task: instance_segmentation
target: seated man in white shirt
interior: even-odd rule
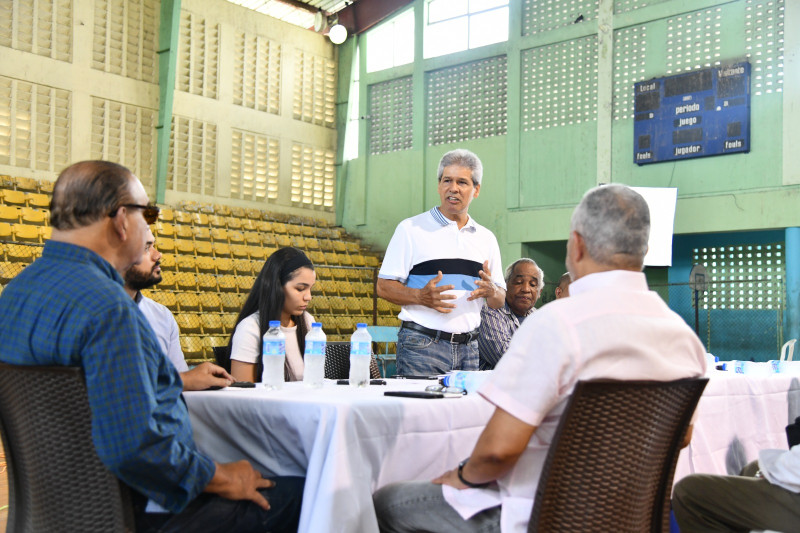
[[[705,374],[705,349],[690,327],[653,291],[649,291],[642,269],[648,241],[650,222],[648,205],[640,195],[626,186],[613,184],[589,190],[573,214],[565,261],[574,281],[570,287],[570,297],[551,302],[526,319],[513,336],[508,350],[478,392],[497,407],[469,457],[434,481],[387,485],[373,495],[380,531],[488,532],[526,532],[533,504],[533,499],[551,439],[577,380],[602,379],[671,381]]]
[[[160,261],[162,255],[155,247],[155,238],[150,231],[146,241],[145,252],[140,263],[129,268],[124,275],[124,289],[134,300],[152,328],[163,351],[181,375],[184,391],[203,390],[213,386],[223,387],[228,386],[235,381],[223,368],[209,362],[205,362],[189,370],[180,346],[178,325],[168,308],[142,295],[140,291],[153,286],[162,281]]]
[[[748,464],[742,471],[740,476],[726,476],[699,474],[690,475],[682,479],[675,485],[673,495],[673,510],[682,533],[700,533],[761,530],[769,530],[787,533],[800,532],[800,443],[789,450],[762,450],[757,461]]]

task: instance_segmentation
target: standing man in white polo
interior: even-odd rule
[[[429,211],[403,221],[397,227],[387,249],[379,274],[377,290],[379,296],[401,306],[400,318],[402,326],[398,334],[397,357],[397,375],[432,375],[454,370],[478,370],[479,361],[477,340],[481,309],[485,300],[494,309],[502,307],[505,300],[505,283],[503,279],[499,246],[493,233],[476,222],[468,214],[469,204],[479,195],[483,171],[480,159],[471,152],[459,148],[445,154],[440,161],[438,171],[438,192],[442,203]]]

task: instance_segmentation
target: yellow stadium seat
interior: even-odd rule
[[[330,289],[332,286],[329,280],[318,279],[312,288],[312,294],[319,295],[330,295],[332,291]]]
[[[213,292],[217,290],[217,277],[210,274],[199,274],[196,276],[197,282],[198,290],[202,291],[206,291]]]
[[[209,225],[218,228],[227,228],[227,222],[225,217],[219,214],[215,214],[208,217],[208,221]]]
[[[203,241],[195,243],[195,253],[199,255],[209,256],[213,254],[213,248],[211,243],[206,241]]]
[[[159,220],[164,222],[168,222],[170,223],[174,221],[174,213],[172,209],[168,208],[161,208],[159,215]]]
[[[380,261],[378,257],[371,255],[367,255],[369,256],[365,256],[365,258],[366,266],[372,268],[376,268],[380,266]]]
[[[192,221],[195,227],[202,226],[200,227],[205,227],[209,225],[209,218],[207,214],[200,212],[196,212],[191,214]]]
[[[176,210],[172,212],[174,216],[174,221],[179,224],[186,225],[191,225],[192,221],[192,217],[191,213]]]
[[[219,295],[223,311],[228,312],[234,312],[238,314],[242,306],[239,299],[238,294],[232,293],[223,293]],[[231,279],[234,278],[230,275]]]
[[[337,264],[347,266],[353,266],[353,263],[351,257],[346,253],[338,253],[337,255],[336,253],[337,259]]]
[[[8,283],[12,279],[24,268],[25,264],[23,263],[15,263],[4,261],[0,263],[0,281],[4,284]]]
[[[191,333],[201,333],[201,324],[199,316],[194,313],[176,313],[175,317],[182,334]]]
[[[233,264],[232,260],[228,257],[217,257],[214,261],[218,274],[224,274],[233,272]]]
[[[241,218],[234,216],[229,216],[226,218],[227,222],[227,228],[230,230],[238,230],[242,228],[242,222]]]
[[[390,326],[399,327],[400,323],[399,319],[395,317],[383,316],[379,316],[377,321],[379,326]]]
[[[219,228],[215,227],[210,230],[210,235],[211,239],[215,242],[223,242],[228,243],[228,230],[224,228]]]
[[[302,236],[308,238],[312,238],[316,237],[316,228],[312,226],[302,226],[301,228],[301,232]]]
[[[329,298],[331,308],[331,312],[337,314],[346,313],[346,306],[344,298],[340,297],[333,296]]]
[[[219,314],[209,313],[205,313],[201,315],[201,320],[203,329],[203,333],[206,335],[218,333],[224,333],[224,327],[221,318]]]
[[[195,246],[192,240],[179,239],[175,239],[175,249],[178,254],[193,255],[195,252]]]
[[[160,290],[150,291],[149,297],[153,300],[167,307],[173,312],[178,311],[178,301],[174,293],[169,291]]]
[[[333,247],[334,251],[338,253],[342,253],[346,252],[346,246],[344,242],[340,240],[332,240]]]
[[[205,358],[213,360],[214,357],[213,350],[214,347],[223,346],[227,346],[229,338],[221,336],[213,335],[211,336],[206,336],[202,338],[205,354]]]
[[[199,211],[200,205],[196,201],[188,200],[184,200],[179,203],[179,206],[185,211],[192,213]]]
[[[54,183],[55,182],[50,180],[42,179],[39,183],[39,192],[50,195],[52,195]]]
[[[241,207],[231,207],[230,213],[230,217],[231,216],[239,218],[246,218],[245,209]]]
[[[41,239],[43,242],[48,240],[51,238],[52,232],[52,228],[49,226],[41,226],[39,229]]]
[[[0,221],[13,224],[20,222],[21,208],[16,206],[0,205]]]
[[[157,249],[163,253],[171,253],[175,251],[175,243],[174,239],[170,238],[158,238],[155,244]]]
[[[261,220],[259,221],[255,221],[256,230],[263,233],[272,233],[273,231],[272,222],[268,221]]]
[[[213,205],[214,213],[217,215],[222,216],[226,216],[230,215],[231,211],[229,207],[225,205],[219,204],[215,204]]]
[[[210,231],[208,227],[200,227],[196,226],[192,228],[192,232],[195,240],[207,241],[211,239]]]
[[[323,251],[324,252],[330,252],[334,251],[334,247],[332,241],[326,238],[321,238],[323,239],[319,239],[319,249]]]
[[[372,285],[362,282],[351,282],[351,286],[356,296],[361,297],[369,296],[372,292]]]
[[[234,332],[237,318],[238,318],[238,314],[232,313],[222,314],[222,321],[227,333],[231,334]]]
[[[12,226],[15,240],[27,242],[40,242],[40,232],[39,227],[19,223]]]
[[[259,246],[248,246],[249,255],[251,259],[259,262],[264,261],[267,255],[269,249]]]
[[[12,240],[12,225],[6,222],[0,222],[0,239],[8,240]]]
[[[346,251],[350,253],[359,253],[361,252],[359,243],[355,241],[345,241],[345,243]]]
[[[292,237],[291,235],[291,240],[292,246],[293,246],[300,249],[304,249],[306,248],[305,239],[304,237],[297,235],[293,235]]]
[[[176,258],[176,264],[178,269],[183,272],[187,272],[196,273],[196,261],[194,256],[184,255],[178,255]]]
[[[247,231],[243,233],[245,243],[251,245],[261,245],[262,241],[261,236],[258,232],[252,231]]]
[[[245,219],[241,221],[241,231],[257,231],[257,224],[259,221],[251,219]]]
[[[197,289],[197,284],[196,275],[193,273],[184,272],[180,272],[176,274],[176,280],[177,288],[181,290],[188,291],[193,291]]]
[[[287,233],[287,229],[285,224],[278,222],[273,222],[272,225],[272,230],[274,233],[281,234],[285,234]]]
[[[277,234],[276,237],[277,245],[280,247],[289,247],[293,245],[292,240],[290,236],[286,234]]]
[[[249,293],[252,287],[256,277],[250,276],[236,276],[236,282],[238,289],[238,293]]]
[[[16,185],[16,189],[19,190],[31,192],[38,192],[39,188],[37,180],[30,178],[21,177],[12,178]]]
[[[369,297],[361,297],[359,300],[360,306],[365,314],[372,315],[375,306],[373,298]]]
[[[290,235],[297,236],[301,236],[302,234],[302,230],[301,226],[293,224],[288,224],[286,225],[287,233]]]
[[[193,234],[191,226],[185,225],[175,225],[175,235],[177,238],[189,240],[193,239]]]
[[[27,203],[29,207],[40,208],[45,209],[49,209],[50,203],[50,198],[47,194],[35,193],[27,193]]]
[[[200,310],[200,301],[198,295],[194,293],[190,292],[183,292],[176,295],[178,302],[179,308],[181,312],[186,312],[188,311],[195,312]]]
[[[344,280],[348,279],[348,271],[347,269],[335,267],[330,269],[334,280]]]
[[[305,249],[308,250],[318,250],[320,249],[319,242],[316,238],[310,237],[305,237]]]
[[[245,218],[256,220],[260,220],[264,218],[264,212],[261,210],[253,208],[245,208]]]
[[[177,263],[176,256],[170,253],[163,253],[159,261],[162,269],[167,269],[171,270],[175,268]],[[158,245],[156,248],[160,248]]]
[[[12,262],[31,263],[38,257],[37,250],[38,247],[28,246],[20,244],[12,244],[7,247],[6,255],[8,260]]]
[[[196,258],[196,267],[198,272],[209,273],[216,273],[216,269],[215,262],[211,257],[205,256],[201,256]]]
[[[199,296],[200,304],[203,312],[206,313],[210,312],[215,313],[221,311],[221,300],[219,295],[215,292],[202,292]]]
[[[332,252],[325,252],[324,255],[324,263],[330,265],[334,266],[338,264],[336,254]]]
[[[184,355],[185,359],[195,359],[204,357],[203,344],[202,337],[194,336],[187,336],[181,335],[180,339],[181,349]]]
[[[317,280],[327,280],[332,279],[332,273],[330,268],[325,266],[315,266],[315,271],[317,276]]]
[[[350,259],[353,265],[359,267],[364,267],[366,266],[366,262],[364,256],[355,254],[351,254]]]
[[[340,296],[349,297],[354,296],[354,292],[353,288],[351,284],[348,280],[340,280],[336,282],[336,289]]]
[[[275,235],[271,233],[265,233],[261,235],[263,244],[268,246],[277,248],[278,244],[277,245],[277,240]]]
[[[175,272],[169,271],[162,271],[162,280],[159,285],[160,288],[165,289],[175,289],[177,285],[177,276]]]
[[[250,260],[242,259],[235,259],[234,262],[234,269],[237,275],[244,275],[251,276],[253,272],[252,271],[252,264]]]
[[[212,244],[213,255],[218,258],[231,258],[231,250],[229,245],[225,243],[221,242],[216,242]]]
[[[345,299],[345,307],[347,313],[354,316],[362,314],[362,310],[359,299],[350,297]]]
[[[27,206],[27,201],[26,195],[24,192],[18,191],[11,189],[4,189],[0,191],[0,196],[4,204],[8,205]]]
[[[330,301],[328,297],[324,295],[318,295],[314,294],[310,304],[313,310],[313,315],[326,314],[331,312]]]
[[[232,244],[240,244],[244,243],[244,235],[242,232],[235,230],[228,230],[228,241]]]
[[[223,276],[218,276],[217,281],[218,287],[220,291],[231,292],[235,292],[237,289],[236,278],[231,275],[221,275]],[[239,307],[237,301],[237,308]]]
[[[235,244],[231,246],[231,255],[235,258],[249,258],[249,254],[248,247],[242,244]]]
[[[167,222],[157,221],[153,228],[155,233],[156,237],[164,237],[171,238],[175,236],[175,227],[171,223]]]

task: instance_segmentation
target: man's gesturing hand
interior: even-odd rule
[[[217,464],[215,473],[205,492],[214,493],[231,500],[250,500],[266,510],[270,510],[270,504],[258,490],[274,487],[274,482],[263,478],[259,472],[254,469],[248,461],[242,460],[234,463]]]
[[[442,313],[449,313],[456,307],[455,304],[446,302],[446,301],[458,298],[451,294],[444,294],[442,292],[455,289],[453,285],[448,285],[436,286],[443,279],[443,275],[440,270],[436,277],[432,279],[420,290],[418,299],[420,304],[438,311]]]

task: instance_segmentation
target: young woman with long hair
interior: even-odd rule
[[[238,380],[256,382],[261,380],[261,367],[262,340],[271,320],[281,320],[281,329],[286,337],[286,349],[285,380],[290,381],[302,380],[304,368],[303,357],[305,335],[310,329],[313,318],[306,310],[311,299],[311,289],[316,280],[314,266],[303,252],[293,247],[280,248],[268,258],[253,285],[236,322],[236,326],[230,342],[231,354],[231,374]]]

